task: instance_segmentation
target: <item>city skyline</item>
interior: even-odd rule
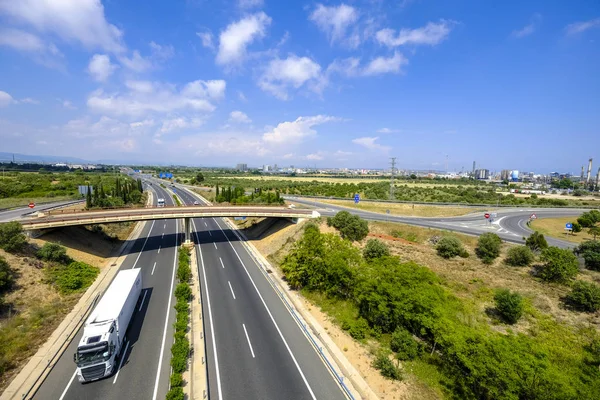
[[[577,173],[590,157],[600,162],[600,95],[600,4],[594,1],[552,4],[543,1],[509,2],[497,5],[418,1],[294,2],[283,4],[266,0],[242,0],[165,3],[149,7],[137,0],[120,3],[95,0],[66,1],[62,6],[31,0],[14,2],[0,0],[0,133],[4,151],[122,162],[227,166],[274,164],[388,169],[389,157],[396,156],[399,169],[470,171],[473,159],[484,169]]]

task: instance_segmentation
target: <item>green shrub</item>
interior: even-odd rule
[[[178,299],[176,303],[174,308],[175,308],[177,312],[183,312],[188,313],[189,311],[189,302],[184,299]]]
[[[171,349],[172,356],[171,361],[171,365],[174,372],[183,373],[187,368],[187,362],[190,350],[189,346],[189,342],[186,337],[180,340],[176,340]]]
[[[60,245],[61,244],[46,242],[42,247],[37,253],[36,256],[41,259],[46,261],[57,262],[63,264],[68,264],[73,261],[67,254],[65,247]]]
[[[348,331],[351,337],[355,339],[360,340],[365,338],[369,330],[369,326],[367,321],[363,318],[358,318],[357,320],[350,324]]]
[[[185,400],[185,395],[183,390],[182,387],[171,387],[171,389],[167,392],[166,399],[167,400]]]
[[[390,255],[390,251],[388,246],[380,240],[376,239],[369,239],[363,251],[363,256],[366,260],[370,260],[376,258],[378,258]]]
[[[413,360],[419,355],[420,351],[420,347],[419,343],[415,340],[410,332],[403,328],[397,328],[392,334],[390,344],[390,348],[396,353],[396,357],[400,360]]]
[[[191,289],[188,283],[179,283],[176,287],[175,292],[175,296],[178,300],[181,299],[188,301],[191,299]]]
[[[589,312],[594,312],[600,310],[600,286],[594,283],[583,281],[576,281],[573,285],[571,292],[567,295],[566,300],[570,305],[579,310]]]
[[[596,226],[594,226],[588,229],[588,234],[592,235],[593,236],[593,240],[596,241],[596,239],[599,235],[600,237],[600,227]]]
[[[573,223],[572,224],[572,232],[574,233],[578,233],[582,231],[582,225],[580,223],[576,222],[575,222]]]
[[[181,373],[177,373],[175,372],[171,374],[170,379],[170,386],[171,388],[184,386],[183,385],[183,378]]]
[[[452,258],[458,256],[462,254],[467,251],[463,248],[462,244],[458,238],[450,236],[446,236],[439,240],[436,246],[437,254],[442,257],[446,259]]]
[[[543,251],[541,255],[541,259],[544,263],[543,267],[540,272],[540,276],[543,280],[562,283],[567,283],[573,280],[579,271],[577,257],[569,250],[551,246]]]
[[[176,315],[176,320],[174,324],[174,328],[176,332],[187,332],[188,325],[189,319],[189,314],[186,312],[178,312]]]
[[[505,260],[506,264],[513,266],[527,266],[531,264],[534,260],[534,256],[532,252],[529,247],[523,246],[514,246],[509,249],[507,256]]]
[[[14,273],[7,261],[2,257],[0,255],[0,293],[1,293],[11,288],[14,281]]]
[[[4,223],[0,223],[0,248],[10,253],[18,252],[22,250],[27,243],[27,239],[23,233],[22,225],[18,222],[14,221],[12,222]]]
[[[475,250],[476,255],[481,259],[483,263],[487,264],[491,264],[500,254],[501,247],[502,241],[498,235],[490,232],[482,234],[479,238],[477,246]]]
[[[329,217],[327,221],[328,225],[333,227],[339,231],[342,237],[351,241],[359,241],[363,239],[367,236],[369,231],[367,222],[356,215],[353,215],[346,211],[342,211],[337,213],[334,217]]]
[[[502,289],[497,291],[494,298],[496,305],[496,309],[504,321],[510,324],[516,323],[522,315],[523,311],[523,299],[521,295],[515,292],[512,292],[507,289]]]
[[[58,291],[63,294],[69,294],[84,290],[92,284],[99,273],[99,268],[86,264],[86,263],[74,261],[67,265],[58,265],[47,268],[46,273],[49,282],[55,285]]]
[[[546,239],[544,237],[544,235],[536,231],[535,230],[526,240],[525,245],[533,251],[540,251],[549,247],[548,246]]]
[[[385,377],[389,378],[393,380],[402,380],[402,375],[400,369],[396,366],[386,353],[380,352],[376,357],[372,364],[374,368],[380,370],[381,375]]]
[[[577,222],[582,226],[580,227],[589,228],[595,225],[595,223],[596,223],[594,219],[591,215],[587,213],[583,213],[578,219],[577,217]]]
[[[584,259],[586,268],[592,270],[600,271],[600,242],[594,241],[584,241],[573,251]]]

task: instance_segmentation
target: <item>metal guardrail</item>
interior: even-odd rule
[[[271,285],[275,290],[277,294],[297,323],[302,329],[315,349],[317,349],[319,354],[326,364],[328,368],[335,377],[345,393],[350,399],[355,400],[355,398],[344,382],[344,377],[337,373],[334,367],[325,354],[322,347],[317,344],[313,336],[299,317],[294,307],[287,300],[285,296],[279,288],[277,284],[269,275],[266,271],[264,262],[256,257],[253,251],[236,230],[230,227],[230,230],[239,238],[241,243],[246,249],[248,253],[257,265],[263,265],[263,268],[259,268]]]
[[[581,206],[573,205],[561,206],[548,204],[544,205],[518,204],[494,204],[458,202],[434,202],[412,201],[399,200],[371,199],[362,199],[361,197],[360,202],[377,202],[395,204],[412,204],[438,206],[455,206],[469,208],[492,208],[496,207],[501,208],[520,208],[524,207],[531,208],[555,208],[596,209],[600,209],[600,204],[594,205]],[[325,196],[293,195],[284,195],[282,196],[285,200],[292,201],[296,198],[301,199],[316,199],[330,200],[355,201],[351,198],[345,198]],[[597,201],[600,203],[600,198],[597,200],[589,200],[592,201]]]

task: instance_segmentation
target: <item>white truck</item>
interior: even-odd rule
[[[74,357],[77,368],[76,372],[79,382],[88,382],[107,377],[117,370],[118,359],[124,344],[125,334],[133,314],[142,290],[142,278],[140,269],[121,270],[114,279],[95,308],[86,321],[83,334]]]
[[[158,197],[157,202],[158,207],[164,207],[165,205],[165,199],[163,198],[159,198]]]

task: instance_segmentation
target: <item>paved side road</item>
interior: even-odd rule
[[[238,239],[219,218],[193,219],[194,240],[196,245],[202,291],[202,298],[209,377],[209,398],[214,399],[346,399],[341,389],[271,286]],[[187,204],[192,204],[195,199],[188,191],[177,190],[178,195]]]
[[[37,205],[32,209],[28,207],[21,207],[13,209],[0,211],[0,223],[19,219],[23,218],[23,215],[39,211],[42,211],[56,208],[61,207],[79,202],[80,201],[76,201],[71,200],[65,201],[43,204],[44,205]]]

